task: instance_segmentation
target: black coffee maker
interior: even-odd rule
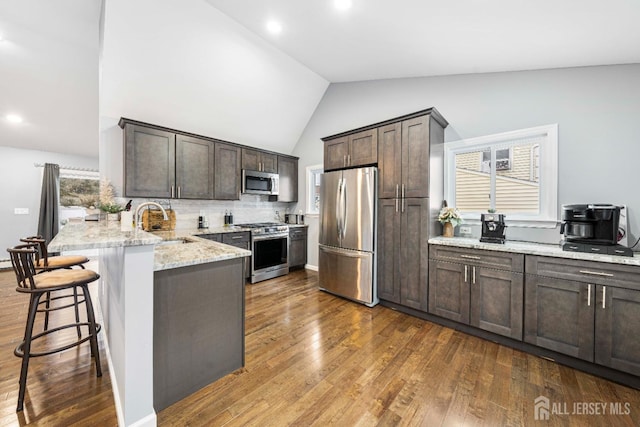
[[[491,213],[487,214],[481,214],[482,232],[480,240],[481,242],[494,243],[498,243],[505,244],[505,231],[506,227],[504,220],[506,215],[502,214]]]
[[[563,237],[561,244],[563,250],[568,251],[594,253],[600,253],[612,255],[633,256],[630,249],[618,244],[618,237],[620,214],[621,207],[609,204],[574,204],[562,206],[562,221],[560,231]]]

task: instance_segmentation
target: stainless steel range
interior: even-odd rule
[[[251,283],[253,283],[284,275],[289,273],[288,251],[289,245],[289,230],[288,226],[280,223],[257,223],[253,224],[238,224],[239,226],[251,229],[251,248],[252,252],[251,263]]]

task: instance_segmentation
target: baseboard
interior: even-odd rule
[[[103,342],[107,359],[111,384],[112,392],[114,399],[114,403],[116,411],[118,426],[122,427],[126,427],[122,404],[119,395],[119,389],[117,380],[115,376],[115,371],[106,334],[106,329],[100,303],[100,299],[98,296],[95,306],[102,325],[104,334]],[[128,427],[157,427],[157,414],[153,412],[135,422]]]
[[[305,269],[310,269],[308,270],[316,271],[317,273],[318,269],[318,266],[307,264],[305,265]]]

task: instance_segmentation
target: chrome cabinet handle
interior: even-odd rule
[[[351,165],[351,156],[349,153],[347,156],[347,164],[350,165]]]
[[[602,308],[605,309],[606,301],[606,286],[603,286],[602,301]]]
[[[461,258],[472,259],[476,260],[480,260],[481,258],[482,257],[467,255],[460,255]]]
[[[396,198],[399,198],[399,184],[396,184]]]
[[[585,274],[598,276],[609,277],[614,277],[614,274],[607,273],[603,272],[592,271],[588,270],[581,270],[578,272]]]
[[[402,184],[402,197],[404,200],[405,196],[405,184]]]
[[[464,282],[466,283],[468,279],[468,266],[466,265],[464,266],[465,270],[465,277]]]
[[[234,240],[241,239],[244,237],[242,236],[236,236],[231,238]]]
[[[477,267],[473,266],[473,271],[472,269],[473,276],[472,281],[473,279],[473,284],[476,284],[476,268]]]
[[[171,198],[174,198],[174,185],[171,185]]]
[[[397,197],[395,200],[395,212],[397,213],[399,209],[398,207],[399,201],[399,200]]]
[[[177,189],[177,198],[181,198],[181,186],[178,186]]]
[[[591,284],[588,284],[588,294],[587,305],[590,306],[591,300]]]

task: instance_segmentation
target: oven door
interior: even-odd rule
[[[252,236],[252,255],[251,284],[256,282],[283,275],[288,274],[289,270],[288,256],[289,240],[289,232],[280,234],[270,235]]]

